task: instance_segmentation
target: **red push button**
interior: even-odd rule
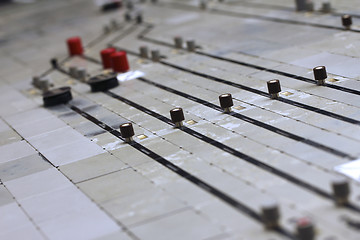
[[[67,38],[67,42],[69,54],[71,56],[78,55],[82,55],[83,53],[83,49],[81,39],[80,37],[73,37],[68,39]]]
[[[107,48],[105,49],[104,49],[100,52],[103,66],[104,69],[112,68],[112,66],[111,55],[116,52],[116,49],[114,48]]]
[[[125,51],[119,51],[121,52],[116,52],[111,55],[112,68],[114,72],[125,72],[129,70],[129,66],[126,53]]]

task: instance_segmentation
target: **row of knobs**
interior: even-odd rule
[[[125,51],[118,51],[112,47],[101,50],[100,54],[102,61],[103,69],[112,69],[114,73],[103,74],[90,78],[88,82],[90,85],[93,92],[104,91],[118,86],[118,83],[116,73],[121,73],[126,72],[130,69],[127,56]],[[44,96],[44,106],[51,106],[62,103],[66,103],[72,99],[70,89],[66,88],[62,88],[62,90],[56,89],[54,91],[50,91],[45,88],[47,90]],[[73,37],[66,40],[70,57],[71,56],[82,56],[84,52],[84,47],[83,49],[81,38],[77,37]],[[280,81],[276,79],[267,82],[268,91],[271,98],[274,99],[278,98],[281,91]],[[325,81],[327,77],[327,74],[325,66],[318,66],[313,69],[314,77],[318,85],[325,85]],[[219,95],[220,105],[226,113],[231,112],[231,108],[233,104],[231,93]],[[183,41],[181,37],[175,37],[174,39],[175,47],[179,49],[183,48]],[[187,41],[188,50],[195,51],[197,46],[193,40]],[[86,78],[86,70],[78,71],[74,67],[72,72],[76,72],[76,74],[70,74],[74,77],[80,71],[82,78]],[[148,56],[146,47],[140,47],[140,54],[143,58]],[[54,68],[58,67],[57,59],[52,59],[51,63]],[[176,121],[176,124],[181,124],[181,121]],[[179,114],[180,117],[182,115],[175,112],[172,114]],[[160,59],[160,54],[156,52],[158,56]]]
[[[103,68],[107,69],[111,68],[115,72],[125,72],[129,70],[129,65],[125,51],[118,51],[114,48],[106,48],[100,52]],[[71,91],[70,87],[62,87],[45,92],[43,96],[45,107],[52,106],[59,104],[66,103],[72,99]],[[267,204],[262,207],[261,212],[262,220],[266,228],[271,229],[279,227],[280,213],[278,204]],[[349,184],[345,179],[337,180],[332,183],[333,195],[335,200],[338,205],[347,205],[350,192]],[[297,234],[299,239],[304,240],[311,240],[315,238],[315,227],[310,219],[304,218],[297,221]],[[93,81],[93,85],[91,85],[91,79],[89,80],[91,86],[93,91],[102,91],[119,85],[115,73],[110,76],[100,75]],[[83,55],[84,50],[81,41],[80,37],[74,37],[67,40],[68,50],[70,56]],[[120,132],[126,143],[132,143],[135,134],[132,123],[128,122],[120,125]],[[182,128],[185,118],[184,113],[182,108],[175,108],[170,111],[171,120],[177,128]],[[233,105],[233,99],[230,93],[219,95],[220,106],[225,113],[230,113]],[[281,91],[280,81],[276,79],[267,82],[268,91],[271,98],[274,99],[278,98]],[[326,67],[322,66],[318,66],[313,69],[314,77],[318,85],[324,85],[327,77]],[[177,37],[174,39],[176,48],[182,48],[183,42],[181,38]],[[188,50],[194,51],[197,45],[192,41],[188,41]],[[140,53],[143,51],[141,55],[145,55],[145,49],[140,49]],[[57,63],[52,62],[53,67],[57,66]],[[104,83],[107,84],[104,89]]]
[[[324,85],[325,85],[325,81],[327,78],[327,74],[326,67],[324,66],[318,66],[314,68],[313,69],[314,78],[319,86]],[[279,93],[281,92],[281,88],[280,81],[276,79],[275,79],[267,82],[268,91],[272,99],[275,99],[279,97]]]
[[[266,203],[261,208],[261,215],[262,221],[266,229],[276,229],[280,227],[280,220],[281,216],[279,206],[277,203]],[[346,179],[340,178],[333,181],[332,184],[333,196],[335,201],[338,206],[342,206],[347,204],[349,202],[350,188],[349,182]],[[300,218],[296,224],[297,236],[299,240],[311,240],[315,239],[316,231],[314,224],[309,218]],[[133,141],[133,137],[135,134],[132,123],[128,122],[120,125],[120,132],[125,141],[126,142],[131,144]],[[183,110],[182,108],[175,108],[170,111],[171,120],[177,128],[183,128],[183,121],[185,120]],[[232,103],[231,94],[224,94],[219,97],[221,106],[224,110],[229,107]]]
[[[107,69],[111,68],[114,73],[103,74],[90,78],[88,82],[90,85],[93,92],[104,91],[118,86],[118,81],[115,73],[121,73],[129,70],[129,65],[126,53],[125,51],[118,51],[114,48],[106,48],[100,52],[103,68]],[[72,99],[70,89],[66,88],[62,88],[62,90],[56,89],[52,91],[47,90],[43,97],[45,106],[52,106],[57,104],[66,103]],[[84,51],[80,37],[73,37],[68,39],[67,40],[67,44],[70,57],[71,56],[83,55]],[[281,91],[280,81],[276,79],[267,82],[267,86],[270,98],[274,99],[278,98]],[[318,85],[324,85],[327,77],[327,72],[325,66],[318,66],[313,69],[314,77]],[[227,93],[219,96],[220,104],[221,108],[227,113],[231,112],[231,108],[233,103],[231,94]],[[180,119],[179,121],[175,121],[175,124],[180,126],[183,116],[180,112],[174,110],[172,113],[175,119]],[[183,45],[183,41],[181,37],[174,37],[175,47],[180,49]],[[187,41],[188,47],[193,51],[196,47],[196,46],[194,41]],[[147,49],[141,46],[140,52],[143,57],[147,56]],[[54,68],[58,67],[57,59],[52,59],[51,63]],[[84,70],[81,75],[87,75]]]

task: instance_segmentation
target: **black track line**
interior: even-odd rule
[[[270,125],[236,112],[229,113],[224,113],[239,119],[270,131],[296,141],[298,141],[310,146],[334,155],[352,160],[356,159],[356,158],[346,153],[313,141],[289,132]],[[172,93],[203,105],[207,107],[211,108],[220,112],[223,112],[223,109],[219,106],[204,100],[188,94],[174,89],[152,81],[146,78],[140,77],[138,80]]]
[[[224,144],[206,136],[198,132],[184,126],[178,129],[182,131],[211,145],[220,149],[228,153],[245,161],[262,169],[285,179],[292,183],[308,190],[322,197],[329,199],[333,201],[334,199],[332,195],[328,193],[317,187],[303,181],[289,174],[256,159]],[[174,125],[170,119],[149,109],[134,102],[130,100],[116,94],[110,91],[105,91],[104,93],[111,97],[127,104],[163,122],[173,126]],[[356,212],[360,213],[360,208],[349,203],[344,206]]]
[[[247,91],[260,95],[264,97],[270,98],[269,94],[265,92],[256,89],[240,84],[236,83],[223,79],[218,78],[210,75],[194,71],[168,62],[160,61],[161,64],[183,71],[215,81],[241,89]],[[288,99],[281,97],[273,100],[280,101],[284,103],[304,109],[329,117],[342,121],[346,122],[351,124],[360,125],[360,121],[356,119],[351,118],[341,115],[328,111],[315,107],[298,102]],[[126,51],[128,53],[135,56],[139,56],[139,54],[133,51],[122,48],[117,46],[113,46],[120,50]],[[230,59],[226,59],[226,61],[234,61]]]
[[[213,186],[205,182],[183,169],[172,163],[166,159],[149,149],[140,144],[133,141],[134,142],[128,143],[128,144],[137,150],[146,155],[163,166],[187,180],[212,195],[220,199],[226,203],[233,207],[240,212],[245,214],[258,222],[262,222],[262,219],[260,215],[242,203],[235,199]],[[83,111],[75,106],[69,104],[70,108],[74,111],[116,137],[124,141],[122,137],[120,132],[114,129],[103,122],[99,120],[87,113]],[[280,227],[273,230],[290,239],[295,239],[295,236],[282,228]]]

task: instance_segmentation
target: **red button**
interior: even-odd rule
[[[119,51],[121,52],[116,52],[111,55],[112,68],[114,72],[125,72],[129,70],[129,66],[126,53],[125,51]]]
[[[116,49],[114,48],[108,48],[104,49],[100,52],[103,66],[104,69],[112,68],[111,55],[116,52]]]
[[[80,37],[73,37],[68,39],[67,38],[67,42],[69,54],[71,56],[78,55],[82,55],[83,53],[83,49],[81,39]]]

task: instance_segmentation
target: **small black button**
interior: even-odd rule
[[[274,79],[267,82],[268,91],[269,93],[271,98],[277,98],[279,93],[281,92],[281,90],[280,81],[276,79]]]
[[[56,58],[52,58],[50,61],[50,63],[53,68],[57,68],[58,66],[58,60]]]
[[[232,95],[229,93],[225,94],[223,94],[219,96],[220,104],[220,105],[223,109],[226,108],[232,107],[233,105]]]
[[[181,108],[175,108],[171,110],[170,109],[170,113],[172,121],[177,127],[181,127],[182,126],[182,122],[185,118],[184,116],[183,109]]]
[[[96,76],[89,79],[88,83],[90,84],[92,92],[105,91],[112,88],[117,87],[119,84],[116,73],[111,73],[107,74],[101,74]]]
[[[66,103],[72,100],[71,88],[69,87],[60,87],[62,88],[58,88],[47,91],[43,94],[43,98],[44,106],[47,107],[54,106],[60,104]]]
[[[278,204],[269,202],[271,203],[264,204],[262,207],[262,219],[264,224],[266,228],[270,229],[273,228],[278,227],[279,223],[280,215]]]
[[[226,112],[230,112],[233,105],[232,95],[229,93],[225,93],[227,94],[223,94],[219,96],[220,105],[222,109]]]
[[[134,135],[135,134],[134,131],[132,124],[133,123],[125,123],[121,125],[120,124],[120,128],[121,136],[126,139],[124,140],[127,142],[131,142]]]
[[[317,82],[317,85],[324,85],[325,83],[325,81],[327,77],[327,72],[325,66],[318,66],[313,69],[314,77]]]
[[[311,220],[306,218],[302,218],[297,221],[297,231],[298,239],[301,240],[314,240],[315,238],[315,229],[314,225]]]
[[[342,205],[348,202],[348,198],[350,194],[350,189],[349,182],[345,179],[337,179],[332,182],[332,186],[334,197],[335,200],[338,205]]]
[[[343,15],[342,18],[342,25],[347,28],[351,26],[352,24],[352,17],[349,15]]]

